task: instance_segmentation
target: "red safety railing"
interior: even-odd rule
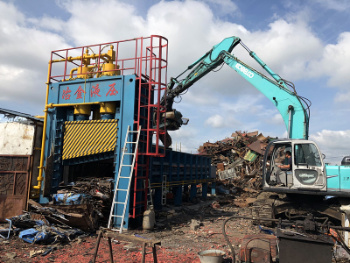
[[[165,151],[160,142],[161,138],[165,142],[166,129],[165,131],[165,121],[160,117],[166,112],[165,105],[160,105],[160,101],[166,90],[167,81],[168,51],[168,40],[161,36],[153,35],[149,37],[144,37],[127,40],[78,47],[52,51],[51,55],[49,76],[50,82],[66,81],[78,78],[86,79],[95,78],[108,75],[135,75],[139,85],[138,100],[138,111],[135,119],[136,129],[142,122],[142,132],[147,135],[142,137],[141,142],[145,143],[146,148],[141,150],[138,154],[153,156],[165,156]],[[152,147],[152,140],[153,140],[155,147]]]
[[[50,82],[66,81],[79,78],[88,80],[89,79],[109,75],[135,75],[138,83],[137,98],[135,98],[137,105],[137,112],[134,119],[134,130],[138,130],[141,124],[141,134],[138,153],[134,170],[133,183],[132,210],[131,217],[135,218],[141,215],[147,204],[149,157],[154,156],[161,157],[165,156],[165,149],[159,141],[165,141],[166,137],[165,118],[162,118],[166,111],[166,105],[160,105],[161,97],[166,93],[167,80],[168,52],[168,40],[162,36],[152,35],[153,36],[79,47],[52,51],[49,69],[49,78]]]

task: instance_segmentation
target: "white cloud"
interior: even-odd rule
[[[269,118],[267,118],[267,122],[272,124],[279,125],[284,125],[283,119],[281,115],[282,114],[276,114],[274,115],[273,115]]]
[[[323,48],[320,39],[317,38],[309,27],[302,21],[287,22],[287,20],[279,19],[269,25],[270,29],[266,31],[256,32],[252,33],[246,41],[262,60],[264,60],[272,70],[283,78],[295,81],[300,79],[309,77],[308,67],[308,63],[313,60],[319,58]],[[258,45],[255,44],[257,39],[261,40]]]
[[[102,43],[126,39],[143,36],[146,34],[145,27],[146,22],[142,17],[137,15],[134,6],[115,0],[108,0],[92,1],[94,0],[80,1],[66,0],[61,2],[61,4],[71,16],[66,23],[64,33],[68,39],[72,39],[75,45],[84,45]]]
[[[63,32],[66,24],[66,22],[60,19],[46,16],[45,14],[42,18],[28,18],[28,22],[31,23],[37,27],[42,29],[45,30],[49,30],[59,32]]]
[[[232,21],[222,20],[214,8],[220,9],[222,14],[233,13],[238,16],[240,11],[234,2],[228,0],[182,1],[160,1],[151,6],[144,14],[140,15],[137,4],[131,4],[127,2],[100,0],[62,0],[57,2],[71,15],[67,20],[45,16],[28,18],[11,4],[0,0],[0,90],[0,101],[25,101],[36,106],[40,112],[44,106],[46,74],[50,51],[69,47],[114,41],[156,34],[162,35],[169,39],[168,62],[168,77],[176,76],[223,39],[233,35],[240,37],[272,70],[281,76],[292,81],[304,80],[323,77],[339,93],[336,97],[337,102],[348,102],[350,82],[350,52],[348,48],[350,41],[350,33],[345,32],[340,35],[337,44],[324,44],[308,24],[307,12],[294,14],[284,19],[280,17],[276,19],[265,28],[253,31],[238,23],[232,15]],[[183,97],[183,101],[174,107],[187,110],[182,112],[184,116],[191,115],[190,125],[173,134],[175,138],[181,139],[183,147],[194,148],[194,144],[224,135],[229,135],[228,130],[270,129],[279,131],[284,129],[278,113],[264,100],[263,96],[231,69],[225,65],[222,70],[216,73],[210,73],[194,85]],[[263,71],[259,65],[253,61],[244,49],[238,47],[233,53],[239,58],[256,69]],[[332,4],[338,9],[347,2],[338,2],[337,6],[333,1],[323,1]],[[208,127],[216,127],[212,133]],[[201,135],[204,129],[206,135]],[[323,131],[319,134],[325,135]]]
[[[209,4],[211,4],[215,7],[218,7],[218,12],[221,16],[226,15],[234,16],[235,15],[240,15],[240,13],[238,7],[233,1],[229,0],[203,0]]]
[[[221,116],[217,114],[215,115],[214,115],[208,118],[205,122],[205,124],[206,124],[214,128],[221,128],[227,125],[227,122],[225,122],[225,119]]]
[[[350,32],[344,32],[339,36],[337,44],[329,44],[324,47],[321,59],[316,61],[312,61],[310,66],[312,74],[317,77],[324,76],[328,76],[329,78],[328,84],[333,87],[340,89],[350,89],[350,64],[348,63],[350,59],[350,52],[349,48],[350,42]]]
[[[0,89],[2,92],[0,96],[0,100],[17,102],[17,103],[25,101],[29,104],[36,104],[43,108],[46,89],[47,64],[50,57],[50,51],[56,48],[61,48],[67,46],[63,38],[58,35],[38,29],[34,27],[30,27],[27,18],[10,3],[0,2],[0,72]]]
[[[195,105],[208,106],[217,105],[220,103],[219,98],[216,93],[215,95],[215,91],[211,92],[205,92],[201,91],[201,87],[202,86],[198,85],[197,89],[191,87],[189,91],[186,93],[175,99],[175,101],[180,103],[180,105],[182,100],[183,100],[191,104],[191,105]],[[174,108],[177,105],[175,104]]]
[[[180,147],[182,152],[187,152],[196,153],[197,151],[198,146],[202,143],[203,143],[203,134],[205,138],[205,133],[199,133],[197,129],[195,127],[191,126],[184,126],[180,129],[182,130],[173,131],[169,132],[169,133],[172,138],[172,148],[175,150],[180,151]]]
[[[316,142],[323,153],[326,155],[327,159],[326,161],[339,164],[343,156],[350,155],[350,130],[337,131],[331,130],[324,130],[310,135],[310,139]]]
[[[25,16],[16,9],[14,5],[0,1],[0,9],[1,17],[0,21],[1,31],[6,33],[10,33],[16,30],[19,27],[16,25],[23,25],[25,21]]]
[[[337,93],[335,97],[335,102],[342,102],[340,103],[346,102],[346,103],[350,102],[350,89],[349,91]]]

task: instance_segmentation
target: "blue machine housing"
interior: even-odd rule
[[[33,188],[39,196],[39,202],[43,204],[52,200],[62,182],[66,184],[82,177],[112,177],[118,184],[115,201],[113,225],[122,228],[128,228],[130,218],[138,222],[147,208],[149,183],[155,195],[154,201],[157,208],[161,207],[165,189],[174,193],[174,203],[180,206],[182,193],[191,186],[191,198],[194,198],[198,184],[202,184],[202,196],[206,196],[208,182],[214,181],[210,175],[210,158],[165,150],[160,141],[164,142],[167,134],[163,118],[167,107],[161,103],[161,99],[167,92],[168,39],[154,34],[152,36],[52,51],[49,64],[44,122],[44,134],[39,169],[38,184]],[[124,145],[129,127],[132,132],[140,131],[138,147]],[[134,133],[129,133],[128,142],[136,145]],[[135,160],[135,166],[131,169],[133,160]]]
[[[68,165],[73,165],[107,159],[114,158],[116,170],[119,166],[120,158],[120,147],[124,141],[128,125],[133,127],[135,110],[135,94],[136,80],[134,75],[123,76],[103,77],[95,79],[90,79],[87,81],[83,79],[54,83],[50,85],[48,104],[58,104],[57,106],[49,110],[47,126],[45,133],[47,144],[46,142],[44,166],[47,166],[47,160],[51,155],[53,159],[53,167],[52,178],[46,178],[45,183],[42,187],[42,191],[40,197],[40,202],[43,203],[49,202],[48,193],[55,193],[62,179],[63,168],[62,153],[64,130],[64,122],[69,121],[74,121],[74,104],[79,103],[102,102],[109,102],[113,101],[118,104],[114,119],[118,119],[118,129],[117,144],[114,152],[76,158],[65,162]],[[101,97],[92,95],[92,87],[98,85],[100,90]],[[77,92],[80,87],[84,90],[84,94],[81,98],[77,98]],[[108,94],[112,84],[117,92],[113,95]],[[70,91],[66,97],[65,96],[67,90]],[[72,107],[66,104],[72,102]],[[58,106],[62,103],[62,107]]]
[[[172,189],[174,205],[182,205],[182,193],[185,192],[188,196],[190,201],[194,200],[197,194],[197,185],[200,184],[202,189],[202,196],[204,199],[207,195],[208,187],[208,182],[212,182],[214,188],[213,180],[217,177],[215,173],[212,173],[211,164],[211,159],[207,157],[198,155],[173,151],[168,149],[165,157],[157,157],[151,158],[150,167],[151,174],[150,177],[152,188],[155,189],[154,204],[156,209],[161,209],[162,207],[162,186]]]
[[[57,191],[63,179],[64,168],[103,160],[113,159],[114,180],[116,181],[120,164],[121,152],[127,131],[128,126],[133,127],[137,113],[138,81],[135,75],[107,76],[99,78],[85,79],[78,79],[50,84],[48,103],[53,105],[48,111],[47,126],[45,133],[46,139],[44,165],[47,171],[52,167],[50,174],[43,172],[44,182],[40,196],[40,203],[48,203]],[[155,193],[154,200],[156,209],[161,209],[162,205],[163,192],[162,184],[166,177],[166,187],[174,193],[174,205],[181,205],[183,191],[190,191],[189,195],[192,200],[197,195],[197,184],[202,184],[202,196],[206,198],[208,182],[214,181],[210,174],[211,162],[209,158],[201,156],[167,150],[164,157],[151,157],[149,162],[147,156],[141,155],[138,159],[138,173],[145,178],[147,173]],[[64,130],[65,122],[79,121],[74,114],[74,105],[97,103],[115,102],[117,106],[113,119],[118,119],[118,130],[115,151],[62,160],[62,150],[64,143]],[[131,189],[129,200],[126,210],[130,212],[124,220],[124,227],[128,228],[129,224],[128,219],[132,213],[137,216],[141,215],[145,209],[143,205],[145,197],[143,180],[139,180],[136,187],[137,191]],[[116,206],[115,215],[122,215],[122,206]],[[136,197],[138,206],[131,208],[130,204]],[[131,163],[131,157],[125,155],[124,163]],[[124,201],[126,196],[119,196],[117,201]],[[97,85],[99,89],[99,97],[94,92]],[[120,176],[128,176],[128,171],[124,171]],[[146,118],[147,111],[139,112]],[[115,90],[111,96],[110,90],[112,86]],[[141,143],[141,149],[147,146]],[[122,224],[116,221],[117,226]],[[137,211],[131,212],[132,208]],[[80,177],[85,176],[81,173]]]
[[[340,192],[344,194],[348,194],[350,191],[350,166],[342,166],[330,165],[326,165],[325,168],[326,168],[327,180],[327,190],[331,195],[332,193],[333,192]]]

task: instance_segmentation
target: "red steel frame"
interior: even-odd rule
[[[147,103],[141,105],[141,98],[142,94],[139,92],[137,119],[135,120],[136,128],[140,125],[141,112],[141,108],[147,108],[148,115],[146,119],[151,120],[151,111],[156,112],[157,119],[155,128],[150,126],[151,122],[147,121],[147,127],[142,127],[142,131],[147,133],[147,147],[145,152],[140,152],[139,154],[151,156],[163,157],[166,153],[159,143],[161,137],[165,138],[166,131],[165,128],[160,128],[160,117],[166,110],[165,105],[160,105],[161,97],[166,93],[168,57],[168,40],[161,36],[153,35],[149,37],[143,37],[127,40],[106,43],[52,51],[50,63],[52,65],[50,73],[50,82],[65,81],[69,80],[70,72],[71,68],[83,68],[85,51],[89,51],[98,50],[98,52],[94,53],[96,62],[88,65],[98,68],[92,73],[96,74],[104,72],[100,68],[103,63],[103,59],[102,55],[105,48],[113,45],[115,52],[115,69],[110,71],[120,71],[121,75],[135,74],[138,81],[139,89],[141,91],[141,84],[144,88],[147,84],[148,90],[148,94]],[[54,74],[54,70],[53,64],[57,62],[64,62],[63,74]],[[152,139],[155,135],[155,147],[152,147]],[[80,57],[80,60],[70,60],[71,57]],[[58,69],[58,72],[62,73],[62,69]],[[78,75],[74,72],[73,77]],[[134,48],[134,52],[130,51]]]
[[[136,212],[136,206],[141,203],[136,200],[137,191],[144,191],[143,206],[147,207],[147,199],[149,168],[149,156],[161,157],[165,157],[165,149],[159,143],[161,137],[165,142],[166,131],[164,118],[163,128],[160,128],[161,121],[161,117],[166,111],[166,105],[160,105],[161,98],[166,92],[167,85],[168,47],[168,40],[162,36],[156,35],[152,35],[149,37],[142,37],[133,39],[79,47],[67,49],[52,51],[51,55],[49,76],[50,82],[63,81],[69,80],[71,68],[82,68],[84,64],[84,54],[88,50],[95,54],[95,62],[88,65],[95,66],[94,74],[102,73],[101,68],[103,61],[102,55],[106,47],[113,45],[115,52],[115,71],[119,71],[121,75],[128,75],[135,74],[138,84],[138,99],[137,116],[134,122],[134,129],[138,130],[142,119],[146,120],[147,125],[141,129],[141,133],[146,135],[146,140],[140,138],[140,142],[147,146],[145,151],[139,150],[136,156],[136,164],[134,170],[134,185],[133,212],[130,216],[134,218],[138,216]],[[52,65],[57,62],[64,62],[63,74],[54,75],[55,71]],[[146,189],[137,188],[137,182],[140,180],[145,180]],[[143,166],[144,174],[139,176],[138,171],[138,166]],[[156,116],[155,127],[151,126],[153,115]],[[141,92],[142,88],[147,88],[146,97]],[[143,163],[139,162],[139,155],[144,155]],[[142,109],[145,109],[147,116],[141,116]],[[71,57],[80,57],[80,60],[70,60]],[[153,137],[156,145],[152,146]],[[77,78],[77,72],[72,76]],[[62,73],[62,68],[57,70]],[[145,99],[147,103],[142,103]],[[94,50],[99,50],[95,53]]]

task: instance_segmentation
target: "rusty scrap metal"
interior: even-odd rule
[[[207,142],[200,146],[198,150],[199,154],[209,156],[212,160],[212,165],[217,167],[217,176],[218,180],[223,181],[229,180],[236,187],[243,189],[249,188],[253,190],[259,189],[261,182],[260,173],[261,175],[263,157],[265,150],[270,138],[258,133],[257,131],[253,132],[242,132],[236,131],[230,138],[226,138],[215,143]]]

